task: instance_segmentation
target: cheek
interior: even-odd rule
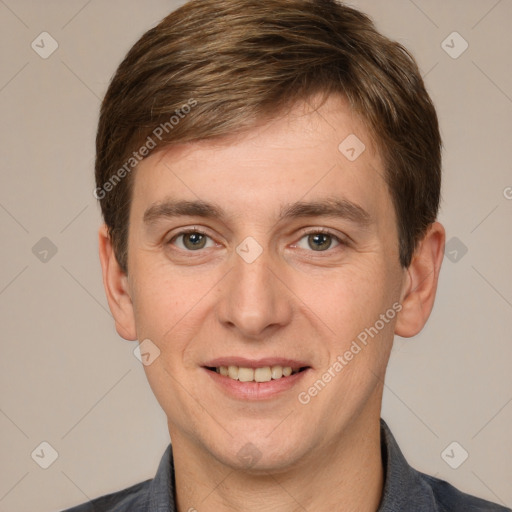
[[[399,298],[396,271],[388,267],[375,255],[369,255],[367,259],[362,258],[358,263],[334,270],[330,270],[328,278],[301,281],[301,295],[307,298],[307,305],[318,318],[313,320],[320,326],[325,352],[322,371],[330,369],[338,377],[330,390],[342,389],[356,402],[369,393],[378,380],[375,375],[383,376],[392,344],[396,311],[393,306]],[[344,407],[348,404],[344,398],[340,407]],[[323,400],[327,400],[330,395],[326,393]],[[334,369],[333,365],[336,360],[339,364]],[[310,295],[304,295],[308,290]]]
[[[314,276],[302,274],[297,278],[295,285],[298,297],[325,323],[325,327],[341,337],[353,336],[370,322],[375,322],[379,314],[384,312],[392,303],[391,287],[382,266],[368,258],[368,262],[361,262],[355,265],[349,265],[335,269],[330,269]]]
[[[189,303],[185,288],[181,287],[179,279],[173,279],[160,269],[150,266],[148,262],[141,261],[134,263],[134,269],[133,302],[134,312],[138,335],[157,340],[162,340],[184,314]]]
[[[191,273],[189,269],[185,271],[175,268],[171,271],[169,266],[164,264],[155,264],[141,259],[140,264],[134,266],[140,277],[134,280],[133,294],[134,300],[134,312],[138,338],[142,340],[147,338],[157,345],[168,364],[176,371],[178,366],[183,364],[188,350],[194,347],[199,332],[205,325],[205,316],[217,299],[215,285],[219,279],[216,273]]]

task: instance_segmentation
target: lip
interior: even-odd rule
[[[288,376],[266,382],[242,382],[217,373],[205,367],[202,368],[223,393],[235,399],[247,401],[247,400],[254,401],[268,400],[278,397],[298,384],[312,368],[308,367],[302,371]],[[263,364],[263,366],[271,366],[271,364]],[[259,361],[257,367],[262,365]],[[226,366],[223,364],[217,366]]]
[[[307,362],[291,359],[271,357],[256,359],[250,359],[242,357],[221,357],[223,358],[218,358],[208,361],[201,366],[206,367],[234,366],[252,368],[257,368],[267,366],[276,366],[291,367],[292,369],[296,369],[304,367],[311,367]]]

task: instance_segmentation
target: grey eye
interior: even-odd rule
[[[202,233],[194,231],[189,232],[185,232],[177,235],[173,240],[177,246],[181,249],[189,251],[196,251],[204,248],[213,246],[214,244],[212,240],[206,235]]]
[[[311,233],[304,236],[300,240],[297,245],[304,249],[309,249],[318,252],[322,252],[336,246],[340,243],[335,236],[328,233],[316,232],[318,233]]]
[[[330,248],[332,241],[332,239],[330,235],[323,234],[323,233],[308,235],[308,245],[314,250],[319,250],[321,251]]]

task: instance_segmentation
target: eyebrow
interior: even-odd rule
[[[349,200],[333,198],[319,201],[305,202],[299,202],[288,205],[281,209],[280,218],[285,219],[308,217],[322,216],[339,218],[343,218],[365,227],[371,224],[372,220],[371,216],[367,211],[357,204]]]
[[[182,216],[195,216],[207,218],[217,218],[222,219],[226,217],[225,213],[221,208],[209,203],[199,200],[195,201],[175,200],[167,199],[152,205],[144,212],[143,221],[146,224],[151,224],[163,218],[170,218]]]
[[[321,216],[339,218],[343,218],[365,227],[371,224],[372,219],[369,213],[360,206],[346,199],[328,198],[320,201],[305,202],[301,201],[282,206],[280,211],[279,220]],[[167,199],[149,206],[144,213],[143,222],[148,225],[155,223],[161,219],[183,216],[193,216],[205,218],[215,218],[221,220],[225,220],[229,217],[222,208],[214,204],[199,200],[192,201]]]

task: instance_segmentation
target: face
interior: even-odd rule
[[[279,470],[336,452],[336,442],[348,428],[363,427],[380,416],[382,382],[392,343],[405,274],[399,263],[396,219],[390,195],[383,178],[385,170],[365,128],[343,100],[332,97],[317,111],[299,104],[289,114],[227,140],[186,144],[156,153],[141,162],[135,174],[129,233],[127,286],[130,294],[135,336],[141,341],[147,339],[158,355],[145,369],[150,384],[168,419],[171,438],[191,445],[195,451],[232,467],[243,467],[250,459],[253,470]],[[362,150],[354,135],[366,146]]]

